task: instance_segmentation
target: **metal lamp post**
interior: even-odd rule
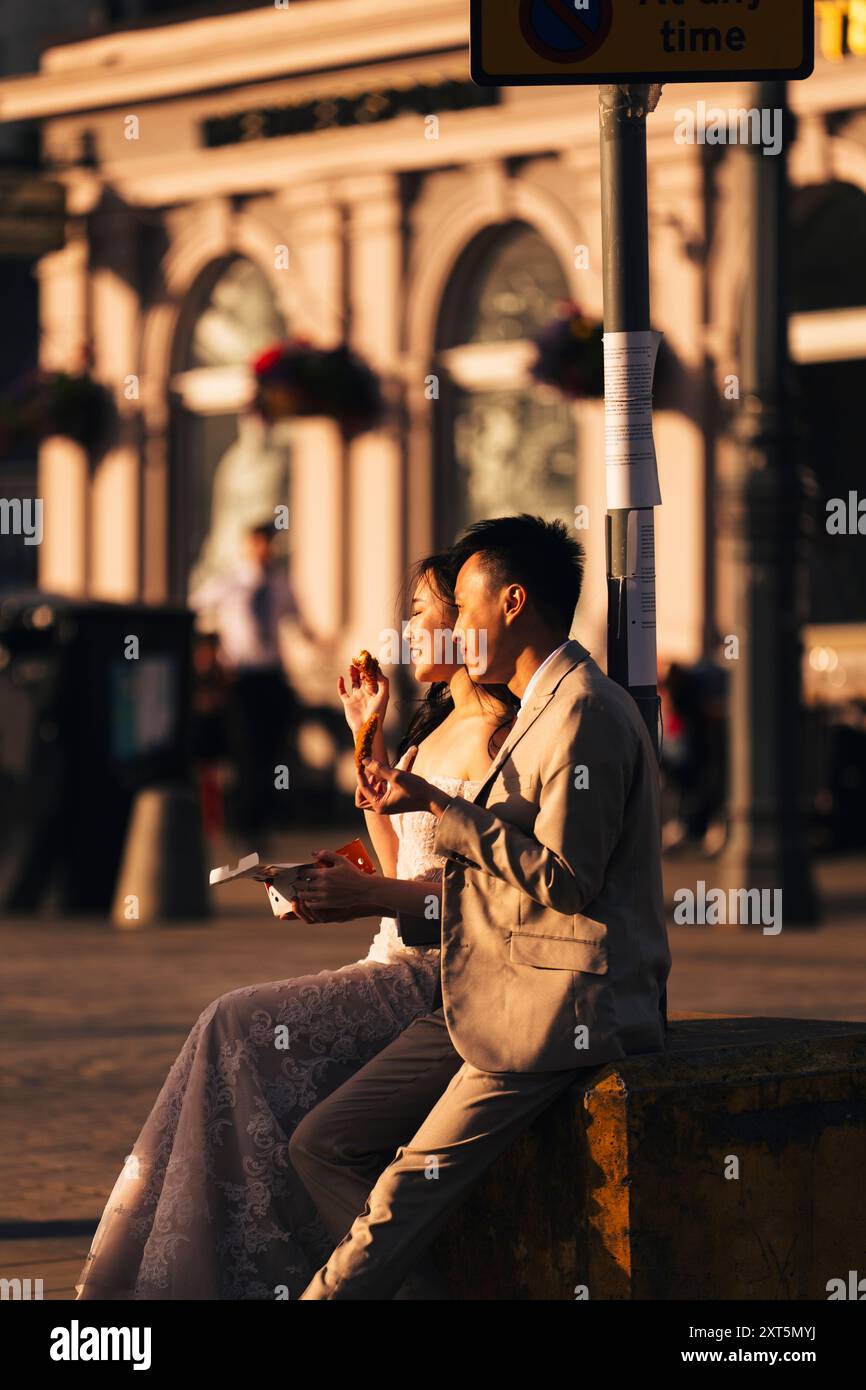
[[[735,579],[735,632],[740,635],[740,658],[732,663],[729,727],[729,838],[719,866],[726,887],[782,890],[782,919],[789,924],[814,924],[818,911],[810,864],[803,799],[801,626],[805,616],[803,597],[804,486],[802,441],[791,393],[787,333],[787,140],[789,128],[785,81],[769,81],[755,85],[755,106],[783,112],[783,150],[774,156],[765,155],[761,143],[745,146],[748,165],[747,230],[748,271],[741,351],[741,400],[735,432],[736,450],[724,493],[723,519],[730,538]]]

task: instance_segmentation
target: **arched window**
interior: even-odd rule
[[[866,193],[851,184],[831,182],[823,185],[801,187],[793,191],[791,201],[791,308],[794,313],[848,308],[854,306],[866,307]]]
[[[483,517],[528,511],[550,518],[573,519],[576,491],[576,434],[571,407],[552,392],[533,383],[529,371],[535,353],[532,340],[554,317],[557,303],[571,296],[560,262],[544,239],[523,223],[477,236],[460,258],[445,296],[438,328],[436,373],[441,381],[442,405],[437,451],[439,543],[449,542],[463,526]]]
[[[182,316],[172,380],[172,591],[180,602],[210,573],[232,565],[238,558],[244,528],[273,516],[273,507],[287,501],[288,451],[272,430],[267,440],[258,421],[247,413],[254,386],[250,363],[261,350],[286,337],[286,328],[267,280],[253,263],[240,258],[215,264],[199,279]]]

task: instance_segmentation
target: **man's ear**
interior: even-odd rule
[[[527,600],[527,594],[525,589],[521,584],[513,583],[507,586],[505,597],[505,609],[504,618],[506,623],[512,622],[525,608]]]

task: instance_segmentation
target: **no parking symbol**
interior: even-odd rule
[[[572,63],[591,57],[605,41],[610,31],[613,12],[612,0],[521,0],[520,25],[526,42],[537,53],[550,61]]]

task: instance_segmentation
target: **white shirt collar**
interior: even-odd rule
[[[535,671],[529,681],[521,699],[521,710],[524,707],[533,689],[544,671],[558,654],[562,651],[569,639],[566,639],[561,645],[549,654]]]

